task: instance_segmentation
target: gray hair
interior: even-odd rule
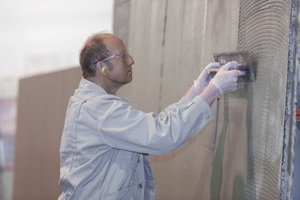
[[[80,63],[82,71],[82,74],[84,78],[93,77],[96,75],[96,65],[98,61],[105,59],[109,55],[109,51],[108,51],[104,42],[104,39],[106,34],[104,33],[96,33],[88,38],[83,47],[80,53]]]

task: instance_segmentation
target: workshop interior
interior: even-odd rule
[[[299,69],[300,50],[300,5],[298,0],[274,0],[270,1],[260,0],[251,1],[247,0],[216,1],[198,0],[113,0],[113,33],[122,38],[135,60],[133,68],[134,77],[132,82],[119,90],[118,95],[129,100],[132,105],[143,111],[157,113],[170,104],[179,100],[189,88],[196,77],[209,62],[218,62],[222,64],[234,60],[241,64],[237,68],[247,72],[238,82],[238,91],[219,98],[211,107],[215,118],[198,134],[181,149],[166,155],[150,155],[157,189],[156,200],[163,200],[210,200],[226,199],[251,200],[295,200],[300,199],[300,77]],[[0,100],[1,112],[9,106],[16,115],[16,128],[13,140],[0,138],[0,200],[38,200],[57,199],[61,191],[58,184],[59,176],[59,147],[67,104],[81,78],[80,66],[76,66],[69,68],[18,79],[18,95],[14,101]],[[11,189],[7,189],[5,171],[13,170]],[[13,166],[7,165],[8,156],[7,152],[14,152]],[[0,126],[5,128],[5,120],[1,120]],[[211,71],[212,78],[218,71]],[[12,194],[4,196],[5,190]]]

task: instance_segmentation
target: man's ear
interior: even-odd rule
[[[106,75],[106,69],[105,64],[101,63],[103,62],[98,62],[96,68],[97,66],[97,70],[103,75]]]

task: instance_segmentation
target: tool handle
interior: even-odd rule
[[[249,66],[247,64],[241,63],[239,64],[233,68],[236,70],[245,71],[247,71],[249,70]],[[208,74],[210,75],[214,75],[219,71],[219,67],[218,69],[212,69],[208,70]],[[221,66],[223,66],[222,64]]]

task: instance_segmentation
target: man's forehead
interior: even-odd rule
[[[109,51],[120,51],[124,49],[125,49],[125,47],[121,39],[117,37],[112,35],[113,36],[108,36],[104,38],[103,37],[103,41],[106,47]]]

